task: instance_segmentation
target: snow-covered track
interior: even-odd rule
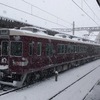
[[[38,82],[44,81],[42,80],[37,80],[37,81],[31,84],[20,87],[14,88],[13,86],[12,89],[9,89],[4,92],[2,88],[3,93],[2,91],[0,94],[0,96],[2,96],[10,93],[13,92],[26,88],[27,88],[32,85]],[[50,75],[48,78],[45,79],[47,79],[51,77]]]
[[[29,86],[21,86],[23,87],[15,88],[12,87],[12,89],[9,89],[2,93],[0,93],[0,96],[2,96],[10,93],[13,92],[20,90]]]
[[[16,89],[11,89],[9,90],[10,89],[6,90],[4,93],[4,90],[1,94],[0,92],[0,96],[2,96],[12,92],[16,91]]]
[[[69,88],[76,83],[91,73],[95,70],[100,67],[100,65],[98,66],[87,73],[72,83],[57,93],[50,98],[48,99],[50,100],[54,99],[56,97],[67,89]],[[87,93],[83,99],[84,100],[87,95]],[[94,86],[89,90],[91,91]]]
[[[65,90],[69,88],[76,83],[82,79],[86,76],[93,72],[95,70],[100,67],[100,65],[96,67],[85,74],[75,81],[71,83],[71,84],[67,86],[63,89],[54,95],[50,98],[47,100],[51,100],[56,97],[60,94],[64,92]],[[23,86],[19,88],[13,88],[2,93],[0,93],[0,96],[2,96],[10,93],[13,92],[26,88],[27,88],[36,83],[39,82],[44,81],[42,80],[38,81],[37,81],[34,83],[29,85]],[[84,100],[86,96],[84,96],[83,100]],[[49,76],[48,78],[50,78]],[[47,79],[47,78],[46,77],[46,79]],[[91,87],[91,89],[92,89],[92,88]]]

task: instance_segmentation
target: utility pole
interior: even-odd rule
[[[75,22],[73,20],[73,35],[75,35]]]

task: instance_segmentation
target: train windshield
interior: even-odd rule
[[[2,41],[2,55],[7,56],[8,54],[8,42],[4,41],[3,43]]]
[[[11,55],[14,56],[22,56],[22,42],[11,42]]]

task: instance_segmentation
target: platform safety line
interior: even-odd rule
[[[63,89],[56,94],[47,100],[52,100],[54,98],[58,95],[60,94],[73,85],[86,76],[95,70],[100,67],[100,65],[90,71],[86,74],[84,75],[80,78],[74,82]],[[93,88],[93,87],[92,86],[92,88]],[[84,99],[83,98],[83,100],[84,100]]]

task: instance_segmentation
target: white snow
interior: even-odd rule
[[[83,12],[70,0],[66,1],[67,0],[25,0],[28,2],[36,6],[37,6],[37,8],[33,6],[26,3],[22,0],[0,0],[0,5],[1,9],[0,12],[0,16],[6,17],[17,20],[23,22],[28,23],[39,26],[47,28],[68,27],[72,27],[72,22],[75,21],[75,27],[82,26],[82,27],[87,26],[98,26],[96,23],[100,24],[98,23],[100,22],[98,18],[96,17],[100,15],[100,12],[98,4],[97,6],[96,0],[85,0],[92,9],[94,11],[91,11],[84,1],[80,0],[73,0],[85,11],[90,15],[93,20],[92,20]],[[35,84],[32,86],[23,90],[22,90],[8,94],[9,95],[2,96],[1,95],[0,100],[48,100],[48,99],[59,91],[66,87],[77,79],[84,75],[84,74],[88,72],[92,69],[99,65],[100,65],[100,60],[98,60],[96,61],[91,63],[77,68],[75,68],[65,72],[65,73],[59,75],[58,80],[56,83],[54,77],[51,78],[42,82]],[[82,99],[96,82],[100,79],[100,67],[93,72],[87,76],[87,77],[75,84],[70,88],[69,88],[57,97],[53,99],[55,100],[82,100]],[[99,95],[100,93],[100,86],[97,85],[94,89],[94,92],[89,93],[96,96],[95,91],[97,91]],[[75,35],[80,36],[80,35],[81,34],[83,38],[83,36],[81,33],[79,35],[79,32],[75,33]],[[89,94],[88,100],[91,100],[91,98]],[[45,11],[46,11],[52,14],[45,13]],[[0,66],[1,70],[4,66]],[[52,16],[53,15],[51,14],[55,15],[58,17]],[[94,41],[94,35],[92,38],[93,38]],[[5,68],[7,68],[7,66],[5,66]],[[38,9],[39,6],[40,9]],[[87,33],[85,32],[84,32],[85,34]],[[94,100],[96,100],[95,97]],[[61,19],[58,18],[60,17]],[[67,20],[65,21],[62,20]],[[66,22],[67,21],[68,21],[68,23]],[[46,34],[41,34],[44,35]],[[95,15],[94,13],[95,11]]]
[[[96,84],[92,90],[85,99],[86,100],[100,100],[100,79]]]
[[[98,61],[95,61],[91,63],[86,64],[82,66],[75,68],[65,72],[64,73],[59,75],[58,77],[58,81],[56,82],[55,83],[55,78],[53,77],[42,82],[39,82],[35,84],[34,85],[22,90],[5,95],[0,97],[0,100],[47,100],[54,95],[72,83],[76,80],[80,78],[82,76],[87,73],[91,70],[95,68],[100,65],[100,60],[96,60]],[[93,86],[100,78],[100,67],[97,68],[97,69],[88,75],[78,82],[76,83],[72,86],[63,92],[53,99],[54,100],[82,100],[82,99],[89,91]]]
[[[0,11],[0,17],[4,17],[12,19],[11,21],[16,20],[26,23],[27,23],[38,26],[51,29],[54,28],[72,28],[72,24],[74,20],[75,24],[75,27],[79,27],[94,26],[98,26],[100,21],[99,20],[98,18],[99,14],[99,7],[96,1],[97,0],[86,0],[87,4],[84,2],[86,1],[78,0],[74,0],[83,10],[91,16],[91,18],[86,15],[86,14],[71,1],[73,0],[67,0],[69,1],[63,0],[64,1],[58,0],[0,0],[0,8],[3,8]],[[87,34],[87,31],[82,31],[84,32],[75,32],[75,35],[84,37],[83,36],[82,34]],[[89,39],[95,40],[95,38],[93,38],[97,36],[89,36]],[[91,10],[87,5],[88,4],[92,9],[92,12]],[[90,18],[94,19],[94,21],[90,19]],[[98,32],[95,33],[93,32],[95,34],[97,33],[98,35]],[[95,11],[95,15],[94,13]],[[20,15],[22,16],[19,16]]]

